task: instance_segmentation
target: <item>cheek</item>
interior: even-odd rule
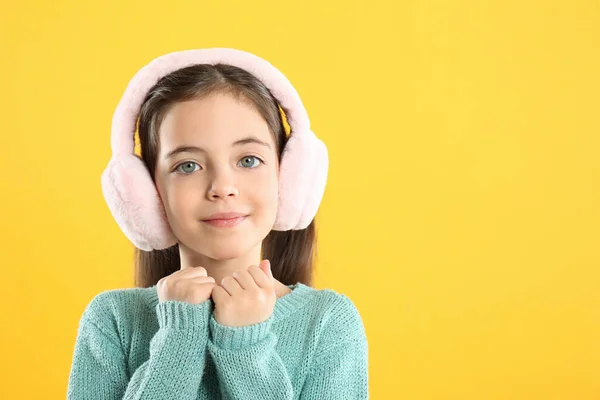
[[[266,216],[276,213],[278,204],[278,183],[277,176],[274,171],[273,173],[262,177],[258,180],[255,183],[252,187],[247,188],[248,193],[251,193],[251,195],[255,204],[260,207],[261,213]]]
[[[275,195],[276,196],[278,189],[278,173],[274,170],[265,170],[262,174],[255,179],[254,180],[253,186],[260,189],[260,191],[267,197]],[[255,188],[255,193],[257,191]]]
[[[199,203],[201,194],[198,191],[182,180],[173,180],[166,190],[167,199],[169,211],[172,218],[179,221],[180,223],[186,220],[192,220],[200,215],[193,214],[197,212],[197,204]]]
[[[279,184],[277,179],[275,178],[271,183],[271,184],[268,190],[269,196],[269,200],[271,205],[275,210],[277,209],[278,201],[278,196]]]
[[[245,199],[249,200],[256,213],[266,216],[276,211],[277,206],[278,186],[277,177],[274,172],[269,171],[269,173],[262,174],[258,174],[250,179],[246,179],[243,184],[243,187],[240,186],[241,202],[243,203]]]

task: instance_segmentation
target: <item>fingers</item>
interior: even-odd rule
[[[213,289],[211,293],[211,296],[214,302],[218,304],[221,304],[229,298],[230,299],[231,298],[230,294],[226,291],[226,289],[221,286],[216,285]]]
[[[257,285],[256,284],[252,275],[246,270],[237,270],[239,271],[234,271],[232,276],[237,280],[239,285],[244,289],[248,289],[253,287]]]
[[[220,287],[221,286],[228,294],[232,296],[242,291],[243,289],[240,285],[238,281],[232,276],[227,276],[222,279]]]
[[[192,283],[215,283],[216,285],[215,279],[212,277],[200,276],[202,277],[196,277],[188,279],[185,280]]]
[[[168,285],[169,286],[175,286],[185,284],[185,281],[192,279],[200,278],[205,279],[207,278],[207,274],[206,270],[202,267],[194,267],[192,268],[186,268],[182,270],[179,270],[172,274],[168,276],[161,278],[158,283],[158,286]],[[214,278],[210,277],[213,281],[214,283]]]
[[[214,289],[217,285],[213,277],[196,277],[195,278],[179,280],[179,284],[184,285],[186,291],[192,292],[198,289],[198,285],[204,285],[212,287]]]
[[[202,276],[206,277],[207,273],[206,269],[200,266],[196,267],[189,267],[179,271],[181,276],[187,278]]]
[[[248,268],[247,272],[251,275],[257,286],[261,288],[269,288],[271,287],[271,283],[269,277],[257,266],[253,265]]]

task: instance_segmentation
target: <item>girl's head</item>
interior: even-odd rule
[[[257,246],[262,246],[262,257],[270,260],[274,277],[286,285],[300,282],[310,285],[316,245],[314,220],[303,230],[271,231],[277,214],[279,163],[287,138],[278,102],[262,82],[244,69],[225,64],[196,64],[173,72],[159,80],[146,95],[140,111],[138,131],[142,158],[157,188],[171,228],[179,243],[167,249],[147,252],[136,248],[136,286],[149,287],[180,268],[179,246],[214,259],[226,259],[235,258]],[[234,211],[249,215],[240,225],[231,229],[217,229],[201,221],[214,213]]]

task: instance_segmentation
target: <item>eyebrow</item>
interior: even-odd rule
[[[195,146],[181,145],[166,154],[165,159],[170,158],[180,153],[186,152],[197,153],[201,152],[206,153],[206,150],[200,147]],[[262,141],[255,137],[247,137],[236,141],[232,143],[232,147],[241,146],[252,143],[267,147],[269,150],[272,147],[267,143]]]

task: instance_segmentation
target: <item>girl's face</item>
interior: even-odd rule
[[[274,142],[266,121],[249,103],[226,94],[212,94],[202,99],[177,103],[170,110],[164,119],[160,128],[160,148],[156,165],[155,182],[171,228],[179,243],[197,253],[213,259],[233,259],[244,255],[260,244],[273,227],[277,211],[279,166]],[[240,212],[248,215],[244,221],[234,227],[215,227],[202,221],[217,212]],[[236,144],[236,141],[251,138],[259,141]]]

